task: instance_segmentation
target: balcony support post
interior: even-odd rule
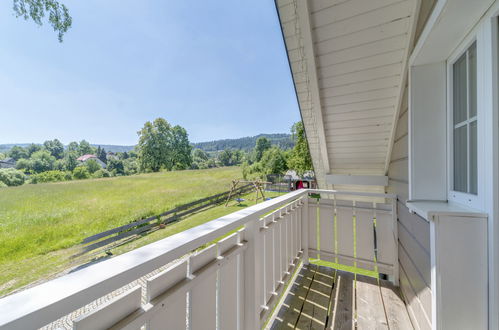
[[[249,330],[260,329],[260,316],[262,301],[261,297],[262,287],[261,278],[263,262],[262,257],[262,242],[259,227],[260,222],[258,217],[255,217],[245,225],[244,234],[244,239],[247,243],[247,248],[244,254],[244,283],[243,306],[244,317],[243,318],[243,329]]]
[[[302,234],[301,241],[302,245],[301,248],[303,253],[302,256],[304,265],[309,265],[309,250],[308,248],[309,244],[308,239],[309,235],[308,233],[309,227],[309,223],[308,219],[309,215],[308,194],[306,194],[302,197],[301,218],[301,227],[302,225],[301,236]]]
[[[394,242],[393,273],[393,281],[392,281],[395,286],[399,286],[399,272],[398,249],[398,220],[397,203],[397,199],[396,197],[391,199],[392,203],[392,207],[393,229]]]

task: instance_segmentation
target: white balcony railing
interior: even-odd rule
[[[396,211],[395,196],[386,194],[358,193],[318,190],[299,190],[228,215],[135,250],[0,300],[0,329],[38,329],[80,309],[82,315],[68,321],[76,329],[139,329],[144,326],[148,329],[256,329],[262,326],[279,300],[294,271],[300,263],[310,257],[375,271],[391,275],[394,282],[398,282]],[[118,292],[113,297],[85,312],[83,306],[99,300],[113,292]],[[151,277],[146,275],[173,262],[174,264]],[[372,198],[370,202],[353,202],[357,197]],[[145,285],[129,285],[145,278]],[[309,193],[320,194],[320,199],[310,198]],[[222,237],[217,243],[204,247]]]

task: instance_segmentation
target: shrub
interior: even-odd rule
[[[0,189],[3,188],[9,187],[6,185],[6,184],[0,181]]]
[[[86,161],[85,165],[87,168],[90,174],[92,174],[101,169],[101,167],[98,162],[94,159],[90,159]]]
[[[24,184],[26,180],[26,178],[25,174],[21,171],[11,168],[7,168],[9,169],[0,169],[0,182],[1,182],[8,186],[18,186]]]
[[[104,178],[111,177],[111,173],[105,169],[99,169],[101,170],[97,170],[93,175],[94,178]]]
[[[52,170],[54,171],[48,171],[37,174],[31,176],[30,181],[34,184],[41,183],[54,182],[71,180],[73,178],[72,177],[71,173],[66,172],[57,170]]]
[[[88,170],[85,166],[77,166],[73,171],[73,177],[76,179],[86,179],[90,178],[90,174]]]

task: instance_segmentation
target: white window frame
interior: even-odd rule
[[[480,98],[483,75],[481,68],[483,49],[483,45],[477,37],[476,33],[471,33],[464,39],[447,60],[447,142],[448,194],[448,201],[457,203],[481,210],[484,208],[484,183],[483,176],[484,156],[483,143],[485,139],[483,132],[483,111]],[[477,75],[476,79],[477,83],[477,112],[476,116],[477,120],[477,195],[453,190],[454,178],[454,145],[453,141],[454,127],[453,112],[454,114],[453,103],[453,65],[469,48],[476,41]],[[465,122],[467,123],[470,119],[469,117]]]

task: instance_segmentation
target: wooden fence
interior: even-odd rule
[[[227,198],[230,192],[226,191],[221,193],[203,198],[177,207],[160,214],[143,219],[138,220],[125,225],[108,230],[85,238],[81,243],[82,247],[81,251],[74,256],[74,258],[103,247],[107,249],[117,246],[136,238],[137,236],[157,229],[162,225],[166,225],[180,220],[185,217],[214,205],[224,202]],[[233,191],[233,196],[241,195],[250,191],[254,188],[252,184],[247,184],[236,189],[235,194]]]

